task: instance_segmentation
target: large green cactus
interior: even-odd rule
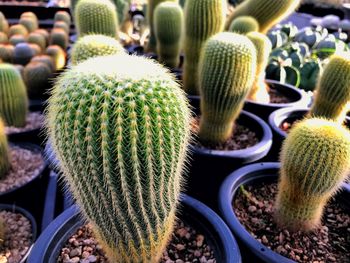
[[[259,31],[259,25],[255,18],[250,16],[240,16],[242,17],[237,17],[237,18],[233,20],[229,28],[229,31],[232,32],[243,34],[248,34],[246,33],[252,32]]]
[[[254,82],[247,98],[262,103],[270,103],[270,97],[267,89],[267,85],[265,82],[265,70],[269,60],[269,56],[272,49],[272,45],[268,37],[262,33],[256,32],[251,32],[246,35],[253,43],[256,49],[257,53],[257,68]]]
[[[253,43],[245,36],[234,33],[225,32],[215,35],[208,40],[204,47],[200,62],[199,73],[199,80],[201,100],[201,116],[199,134],[199,139],[206,142],[217,143],[225,142],[232,134],[235,119],[237,118],[243,106],[244,101],[253,83],[256,69],[256,52]]]
[[[125,52],[124,49],[118,41],[114,38],[102,35],[88,35],[79,39],[74,45],[71,54],[71,62],[73,66],[84,61],[90,58],[100,56],[106,56],[120,53]]]
[[[28,100],[25,86],[19,71],[12,65],[4,63],[5,64],[0,64],[0,116],[8,126],[22,127],[26,124],[26,120],[28,105]]]
[[[85,61],[65,72],[55,85],[48,109],[48,120],[49,134],[68,183],[84,214],[94,225],[98,237],[108,255],[110,262],[158,262],[172,233],[176,208],[179,196],[189,137],[190,123],[190,112],[186,97],[171,74],[158,64],[142,57],[123,55],[111,55],[113,56],[98,57]]]
[[[342,122],[345,120],[346,113],[350,110],[350,53],[344,53],[341,55],[336,55],[332,56],[323,73],[319,80],[315,93],[316,93],[314,102],[309,113],[310,116],[319,117],[323,117],[337,121]]]
[[[10,160],[9,148],[8,146],[7,137],[5,133],[5,127],[0,117],[0,178],[3,178],[7,173],[10,169],[11,165]]]
[[[157,52],[159,61],[163,63],[169,67],[174,68],[179,66],[179,58],[181,45],[180,44],[183,26],[183,13],[182,9],[180,5],[174,2],[168,1],[159,4],[156,8],[154,12],[154,30],[157,41]]]
[[[118,38],[117,32],[118,26],[118,21],[117,16],[116,9],[113,3],[108,0],[80,0],[77,4],[75,10],[75,15],[76,25],[79,37],[89,34],[101,34],[113,37]]]
[[[241,16],[252,16],[258,21],[261,34],[262,33],[266,33],[273,26],[291,14],[299,5],[301,0],[247,0],[237,6],[237,7],[232,14],[226,21],[226,29],[228,29],[233,20]]]
[[[337,123],[324,119],[314,118],[316,119],[307,119],[295,125],[289,134],[282,148],[281,161],[281,173],[276,204],[276,219],[279,224],[284,227],[288,227],[293,230],[299,230],[308,231],[313,229],[319,225],[322,217],[323,210],[327,202],[346,178],[350,168],[350,132],[344,127]]]
[[[185,6],[185,28],[184,51],[185,56],[183,81],[184,85],[184,89],[188,94],[195,95],[199,94],[198,79],[198,65],[202,48],[207,39],[223,30],[225,20],[226,4],[226,0],[187,0]]]

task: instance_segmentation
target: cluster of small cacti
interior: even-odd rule
[[[3,178],[11,168],[10,157],[9,147],[8,144],[7,137],[5,133],[5,126],[1,118],[0,119],[0,178]],[[0,224],[0,240],[2,239],[1,230],[1,221]],[[1,244],[1,240],[0,242]]]
[[[87,218],[93,224],[96,235],[107,254],[110,262],[155,262],[159,261],[173,231],[176,209],[183,179],[182,174],[185,164],[190,133],[190,112],[185,94],[169,72],[157,63],[145,58],[122,54],[93,58],[74,66],[63,74],[56,83],[48,107],[48,132],[70,190]]]

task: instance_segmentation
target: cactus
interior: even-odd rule
[[[35,54],[35,52],[32,48],[28,43],[20,43],[16,45],[14,51],[14,63],[17,64],[26,65],[31,59]]]
[[[19,72],[13,65],[4,63],[5,64],[0,64],[0,116],[3,120],[7,126],[23,127],[26,123],[26,119],[28,106],[28,100],[25,86],[21,76]]]
[[[34,56],[31,60],[30,62],[40,62],[46,64],[50,69],[53,74],[56,70],[54,62],[52,58],[48,55],[37,55],[39,56]]]
[[[29,17],[24,17],[19,20],[19,24],[23,25],[28,31],[30,33],[36,30],[37,28],[38,30],[38,21],[35,20]]]
[[[28,37],[28,43],[33,43],[38,45],[41,49],[41,50],[45,50],[46,46],[46,40],[44,36],[42,34],[33,32],[34,33],[30,33]]]
[[[119,42],[115,39],[107,36],[101,35],[88,35],[79,39],[73,47],[71,55],[71,61],[72,65],[75,65],[93,57],[111,55],[123,52],[124,53],[124,49]]]
[[[158,57],[159,61],[163,63],[169,67],[174,68],[179,66],[180,44],[183,26],[183,12],[181,7],[179,4],[169,1],[161,3],[155,8],[154,13],[154,31],[157,41],[157,49]]]
[[[46,42],[46,46],[47,46],[49,42],[49,38],[50,36],[48,32],[44,29],[38,29],[33,32],[34,33],[38,33],[40,34],[45,38]]]
[[[10,169],[11,167],[10,157],[10,153],[8,144],[7,137],[5,133],[5,127],[0,117],[0,178],[4,178]],[[0,223],[0,240],[3,239],[4,239],[2,234],[1,231],[1,220]]]
[[[37,25],[38,23],[38,19],[36,15],[34,14],[36,13],[30,12],[25,12],[21,14],[20,19],[25,18],[29,18],[36,22]]]
[[[119,24],[122,24],[124,20],[125,16],[125,15],[129,10],[129,8],[131,0],[110,0],[115,4],[117,13],[118,19]]]
[[[278,193],[276,203],[276,220],[281,226],[289,228],[295,231],[309,231],[319,226],[324,208],[330,198],[336,191],[347,176],[350,168],[350,134],[348,130],[337,123],[332,121],[320,118],[307,119],[295,125],[290,132],[283,146],[281,156],[281,162],[280,181],[278,187]]]
[[[47,64],[40,62],[31,62],[25,66],[23,73],[23,79],[26,85],[28,93],[29,98],[41,98],[45,93],[49,87],[49,81],[52,77],[52,71]]]
[[[5,44],[6,45],[0,44],[0,59],[4,62],[11,63],[13,62],[14,54],[14,47],[13,45]]]
[[[259,30],[259,25],[255,18],[250,16],[242,16],[234,19],[230,25],[229,30],[231,32],[233,32],[241,34],[246,34],[250,32],[260,31]]]
[[[60,28],[55,28],[51,31],[49,43],[51,45],[56,45],[60,46],[63,50],[66,50],[68,46],[69,41],[69,37],[68,36],[64,30]]]
[[[14,35],[16,34],[20,34],[26,37],[28,34],[28,30],[24,26],[20,24],[15,24],[17,25],[13,25],[9,28],[8,35],[9,38]]]
[[[234,12],[228,18],[226,22],[226,29],[228,29],[235,18],[242,16],[250,16],[254,17],[257,21],[259,25],[259,32],[266,34],[268,30],[285,18],[291,14],[299,5],[301,0],[258,0],[260,1],[252,0],[247,0],[242,3],[238,5]]]
[[[184,75],[183,77],[184,89],[188,94],[197,95],[199,91],[198,84],[198,67],[201,51],[204,44],[210,37],[222,31],[224,26],[226,7],[226,0],[187,0],[185,6],[185,28],[184,51],[185,58],[184,65]]]
[[[71,0],[70,3],[70,7],[69,5],[70,11],[70,12],[72,15],[73,19],[75,19],[75,12],[76,6],[79,1],[80,0]]]
[[[154,11],[157,5],[161,3],[170,0],[148,0],[147,11],[147,18],[150,29],[150,35],[148,44],[147,49],[148,52],[156,52],[156,44],[157,44],[155,35],[154,30]],[[169,1],[178,2],[178,0],[177,0],[171,0]]]
[[[34,43],[28,43],[28,45],[32,50],[34,54],[32,55],[34,56],[38,55],[42,53],[42,50],[39,45],[38,45]]]
[[[68,36],[70,32],[70,27],[63,21],[58,21],[54,23],[53,27],[54,29],[57,28],[63,29],[67,35]]]
[[[0,44],[7,44],[8,42],[8,38],[6,33],[0,31]]]
[[[24,36],[20,34],[14,34],[16,35],[12,35],[9,40],[9,44],[14,45],[12,46],[16,46],[19,43],[25,43],[27,40],[28,39]]]
[[[54,149],[60,162],[66,180],[84,214],[94,226],[99,240],[105,249],[110,262],[158,262],[172,233],[176,209],[183,179],[181,174],[184,169],[190,133],[190,112],[185,94],[169,72],[158,64],[142,57],[123,55],[111,55],[113,56],[98,57],[85,61],[65,72],[55,85],[48,107],[48,122],[49,134]],[[86,191],[87,187],[92,190]]]
[[[118,38],[117,34],[118,24],[118,20],[116,10],[114,4],[107,0],[80,0],[76,6],[75,14],[76,24],[77,29],[79,37],[89,34],[100,34],[109,36],[114,38]]]
[[[46,50],[46,54],[50,56],[53,60],[55,65],[56,70],[62,70],[66,63],[66,55],[64,51],[60,46],[54,45],[49,45]]]
[[[71,18],[68,12],[64,11],[59,11],[55,13],[54,20],[55,23],[59,21],[62,21],[66,23],[69,28],[71,24]]]
[[[6,18],[0,10],[0,32],[8,33],[7,32],[9,28],[9,25],[7,20],[6,19]]]
[[[204,47],[200,62],[199,71],[199,81],[201,100],[201,116],[199,132],[199,139],[204,142],[215,143],[222,143],[232,136],[234,123],[240,112],[243,106],[244,101],[253,83],[256,69],[256,52],[253,43],[245,36],[234,33],[225,32],[212,36],[206,43]]]
[[[315,117],[322,117],[336,121],[341,122],[345,120],[346,113],[350,110],[350,53],[342,53],[344,54],[332,56],[329,62],[326,66],[322,75],[319,79],[316,91],[314,102],[310,110],[309,115]]]
[[[267,85],[265,82],[265,70],[269,60],[269,55],[272,49],[271,43],[267,36],[261,33],[257,32],[251,32],[246,35],[253,43],[256,49],[257,59],[257,66],[255,78],[254,82],[248,96],[248,99],[262,103],[270,103],[270,97],[268,92]]]

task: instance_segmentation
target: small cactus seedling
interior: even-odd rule
[[[64,11],[59,11],[55,13],[54,20],[55,23],[59,21],[61,21],[65,22],[68,27],[70,27],[71,23],[71,18],[68,12]]]
[[[117,33],[118,27],[118,20],[116,10],[114,4],[108,0],[81,0],[76,4],[75,15],[76,25],[79,37],[89,34],[100,34],[109,36],[114,38],[118,38]]]
[[[49,46],[48,46],[45,53],[51,57],[53,59],[56,70],[60,70],[63,69],[66,63],[66,55],[64,51],[60,46],[56,45],[51,45]]]
[[[3,122],[1,118],[0,119],[0,178],[4,178],[10,169],[11,167],[10,157],[10,153],[8,144],[7,137],[5,133],[5,127]],[[0,240],[3,239],[4,239],[2,234],[1,231],[1,219],[0,222]]]
[[[16,45],[14,51],[14,63],[17,64],[26,65],[31,59],[35,54],[35,52],[32,48],[28,43],[20,43]],[[40,47],[39,48],[40,50]]]
[[[66,50],[68,46],[69,40],[69,38],[67,34],[64,29],[59,28],[55,28],[51,31],[49,43],[51,45],[56,45],[60,46],[63,50]]]
[[[184,49],[185,60],[184,63],[184,74],[183,78],[184,86],[184,90],[189,94],[194,95],[198,95],[199,91],[198,82],[198,68],[200,56],[204,43],[212,36],[222,31],[224,27],[226,12],[226,0],[186,0],[184,15],[185,17],[185,26]]]
[[[309,115],[313,117],[323,117],[328,119],[332,119],[339,122],[344,122],[346,114],[350,109],[350,53],[344,53],[340,55],[333,55],[325,68],[323,73],[319,79],[315,94],[315,99],[310,111]]]
[[[313,119],[307,119],[298,123],[292,128],[283,145],[281,156],[281,162],[280,181],[278,185],[278,193],[276,203],[276,220],[279,225],[289,228],[294,231],[308,231],[312,230],[320,225],[323,210],[328,201],[335,193],[347,176],[350,168],[350,133],[346,128],[335,122],[325,119],[315,118]]]
[[[201,116],[199,134],[199,139],[204,142],[217,143],[225,142],[233,133],[234,121],[238,116],[243,106],[244,101],[253,83],[256,69],[256,52],[253,43],[245,36],[234,33],[225,32],[215,35],[209,39],[205,45],[201,58],[199,70],[199,80],[201,100]]]
[[[28,100],[25,86],[19,71],[12,65],[4,63],[5,64],[0,64],[0,116],[3,120],[7,126],[23,127],[26,123],[26,119],[28,106]]]
[[[71,55],[71,61],[73,65],[78,64],[90,58],[100,56],[106,56],[120,53],[124,53],[125,51],[121,44],[114,38],[102,35],[88,35],[81,38],[74,44]]]
[[[23,25],[28,31],[30,33],[36,30],[37,28],[38,30],[38,21],[35,20],[29,17],[24,17],[19,20],[19,24]]]
[[[272,49],[271,43],[267,36],[261,33],[257,32],[251,32],[246,35],[253,43],[256,49],[257,53],[257,67],[255,79],[249,94],[248,99],[262,103],[270,103],[270,97],[268,93],[267,86],[265,82],[265,70],[268,63],[269,55]]]
[[[233,20],[229,28],[229,31],[241,34],[246,34],[250,32],[260,31],[259,30],[259,25],[255,18],[250,16],[240,16],[242,17],[237,17],[237,18]]]
[[[159,4],[156,8],[154,12],[154,28],[155,34],[157,41],[157,52],[160,62],[171,68],[179,67],[180,44],[183,26],[183,13],[182,9],[180,5],[174,2],[168,1]]]
[[[17,25],[12,25],[9,29],[8,36],[9,38],[14,35],[16,34],[20,34],[24,36],[25,38],[28,34],[28,30],[24,26],[20,24],[15,24]]]
[[[31,62],[25,66],[23,73],[23,79],[26,85],[29,98],[42,98],[42,97],[46,92],[49,86],[49,81],[51,80],[52,76],[52,72],[50,68],[45,63],[41,62]]]
[[[37,32],[33,32],[29,34],[28,39],[28,43],[32,43],[36,44],[40,47],[42,51],[45,50],[46,46],[46,41],[45,37],[41,34]]]
[[[6,45],[0,44],[0,59],[4,62],[11,63],[13,62],[14,54],[14,46],[9,44],[4,44]]]
[[[260,1],[252,0],[247,0],[240,4],[239,4],[230,17],[229,16],[226,22],[226,28],[229,28],[233,20],[241,16],[251,16],[255,18],[259,24],[259,32],[266,34],[268,30],[278,23],[286,17],[290,15],[299,5],[301,0],[258,0]]]
[[[48,125],[49,135],[63,171],[64,176],[84,215],[92,222],[98,238],[105,249],[110,262],[158,262],[172,233],[181,186],[183,180],[182,173],[185,165],[187,148],[190,136],[190,123],[191,115],[185,95],[169,71],[151,60],[141,57],[121,54],[89,59],[66,71],[55,84],[48,108]]]

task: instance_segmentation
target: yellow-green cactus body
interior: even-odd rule
[[[254,32],[259,31],[259,24],[254,17],[248,16],[240,16],[242,17],[237,17],[237,18],[233,20],[229,28],[229,31],[241,34],[246,34],[250,32]]]
[[[184,90],[189,94],[194,95],[198,95],[199,91],[198,80],[198,69],[200,56],[204,43],[212,36],[222,31],[224,26],[226,9],[226,0],[187,0],[185,4],[185,9],[184,13],[185,19],[185,27],[184,50],[185,59],[184,64],[184,73],[183,78]]]
[[[75,15],[76,25],[79,37],[89,34],[99,34],[106,35],[111,37],[118,38],[117,33],[118,26],[118,22],[116,10],[114,4],[108,0],[80,0],[77,4],[75,10]]]
[[[346,114],[350,109],[350,53],[342,53],[344,54],[332,56],[329,62],[325,68],[320,78],[316,89],[314,102],[310,110],[309,115],[315,117],[322,117],[335,120],[342,123],[345,119]]]
[[[268,30],[285,18],[291,14],[300,4],[300,0],[247,0],[237,6],[237,7],[232,14],[226,21],[226,29],[228,29],[233,20],[241,16],[250,16],[255,18],[259,24],[259,32],[263,33],[267,33]]]
[[[265,70],[268,63],[270,53],[272,49],[272,45],[268,37],[262,33],[256,32],[251,32],[246,35],[253,43],[256,49],[257,53],[257,67],[255,79],[251,89],[247,98],[262,103],[270,103],[270,98],[269,94],[267,90],[267,85],[265,82]]]
[[[100,242],[106,251],[110,262],[158,262],[172,233],[182,180],[182,174],[185,164],[187,148],[190,134],[190,112],[187,99],[172,75],[158,64],[145,58],[121,54],[94,58],[83,62],[65,72],[56,83],[48,106],[48,121],[49,135],[68,184],[84,214],[93,224]]]
[[[256,52],[253,43],[245,36],[234,33],[225,32],[212,36],[206,43],[201,58],[199,70],[199,76],[201,103],[201,116],[199,134],[199,138],[201,141],[217,143],[224,142],[232,135],[233,131],[234,122],[240,113],[245,99],[253,83],[256,69]]]
[[[71,61],[72,65],[78,64],[90,58],[100,56],[106,56],[125,52],[124,49],[118,41],[114,38],[103,35],[88,35],[81,38],[74,44],[71,55]]]
[[[11,126],[22,127],[26,124],[26,120],[28,105],[28,100],[25,86],[19,71],[12,65],[4,63],[6,64],[0,64],[0,116],[7,126]]]
[[[157,41],[157,52],[159,61],[167,66],[171,68],[175,68],[179,66],[179,58],[181,45],[180,44],[183,26],[183,13],[182,9],[180,5],[174,2],[168,1],[159,4],[156,8],[154,12],[154,28],[155,34]]]
[[[3,122],[0,117],[0,178],[2,178],[7,174],[11,167],[9,149],[7,139],[7,137],[5,133],[5,127]],[[1,223],[0,225],[0,234],[1,234]],[[0,240],[2,238],[1,235],[0,236]]]
[[[276,204],[276,220],[281,226],[290,228],[295,231],[301,230],[308,231],[318,227],[321,221],[323,210],[327,202],[340,186],[347,176],[350,168],[350,132],[346,128],[335,122],[324,119],[315,118],[313,119],[307,119],[295,125],[291,130],[283,146],[281,156],[281,173]]]

